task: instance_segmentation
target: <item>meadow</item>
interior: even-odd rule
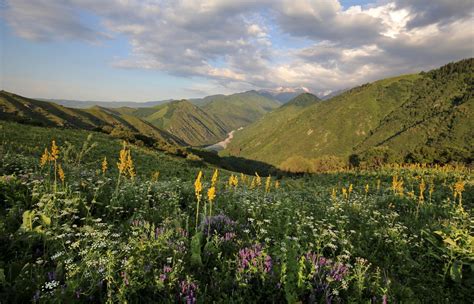
[[[284,303],[470,303],[474,297],[474,220],[472,213],[474,194],[471,169],[461,166],[449,165],[431,166],[418,164],[385,166],[375,170],[342,170],[321,174],[280,177],[241,174],[125,143],[102,134],[77,130],[51,129],[0,122],[0,303]]]

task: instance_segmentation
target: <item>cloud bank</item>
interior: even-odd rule
[[[64,40],[77,40],[94,43],[124,35],[132,48],[127,57],[111,59],[111,64],[117,68],[156,69],[176,76],[204,78],[213,85],[237,91],[243,89],[305,86],[317,93],[341,89],[388,76],[425,70],[456,60],[474,56],[474,6],[471,0],[448,1],[444,0],[409,0],[380,1],[375,4],[345,8],[336,0],[242,0],[238,1],[216,0],[162,0],[158,1],[90,0],[7,0],[3,16],[18,36],[35,41]],[[93,16],[99,20],[100,26],[92,26],[84,16]]]

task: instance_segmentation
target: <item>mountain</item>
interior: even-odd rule
[[[309,104],[300,111],[295,110],[294,106],[280,108],[278,114],[270,113],[240,131],[235,132],[234,137],[224,153],[248,158],[291,169],[291,164],[296,158],[311,160],[323,157],[334,156],[346,159],[352,154],[363,159],[372,153],[382,153],[386,159],[390,153],[398,161],[444,162],[449,161],[472,161],[474,142],[473,96],[474,88],[474,59],[467,59],[456,63],[452,63],[431,72],[389,78],[360,86],[345,92],[327,101]]]
[[[331,93],[327,94],[326,94],[322,96],[321,97],[322,100],[328,100],[341,94],[349,90],[350,89],[343,89],[339,90],[333,91]]]
[[[248,92],[239,93],[226,96],[216,96],[209,102],[202,106],[202,109],[209,114],[219,119],[223,124],[227,132],[228,131],[235,130],[241,127],[244,127],[255,121],[266,113],[274,109],[278,108],[281,104],[274,99],[263,96],[256,91],[246,91]]]
[[[123,114],[113,110],[97,106],[87,109],[75,109],[66,107],[50,102],[31,99],[1,90],[0,93],[0,119],[42,126],[52,127],[71,128],[100,131],[121,137],[127,137],[127,139],[143,140],[147,140],[151,139],[161,146],[172,145],[185,145],[183,141],[167,132],[159,129],[149,123],[127,114]]]
[[[86,101],[76,100],[54,99],[36,98],[36,100],[46,101],[55,103],[66,107],[73,108],[84,109],[89,108],[94,106],[98,106],[106,108],[113,108],[130,107],[134,108],[143,107],[151,107],[166,103],[172,100],[152,101],[144,102],[122,101]]]
[[[222,122],[199,107],[186,100],[179,100],[169,102],[165,104],[154,107],[148,108],[131,109],[127,108],[119,110],[140,118],[161,129],[165,130],[171,134],[181,139],[188,144],[194,146],[213,144],[220,141],[226,137],[228,130]]]
[[[285,103],[291,100],[299,95],[303,93],[309,93],[308,89],[304,87],[290,88],[278,87],[280,88],[272,89],[264,89],[256,91],[259,93],[259,94],[268,98],[277,100],[281,103]]]

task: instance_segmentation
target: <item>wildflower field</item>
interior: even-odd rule
[[[474,198],[472,174],[469,168],[458,166],[393,165],[370,171],[349,170],[315,175],[277,178],[231,172],[127,144],[98,133],[42,128],[2,122],[0,126],[0,303],[297,303],[471,303],[474,298],[474,220],[472,213]]]

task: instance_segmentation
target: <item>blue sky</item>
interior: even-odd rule
[[[227,94],[252,89],[298,88],[302,86],[319,95],[389,76],[430,69],[451,61],[472,56],[474,51],[473,6],[470,1],[459,0],[452,4],[442,0],[425,1],[417,0],[372,1],[296,0],[227,1],[223,0],[182,1],[56,0],[8,0],[3,3],[0,18],[0,85],[2,89],[31,97],[85,100],[122,100],[143,101],[195,97],[221,93]]]

